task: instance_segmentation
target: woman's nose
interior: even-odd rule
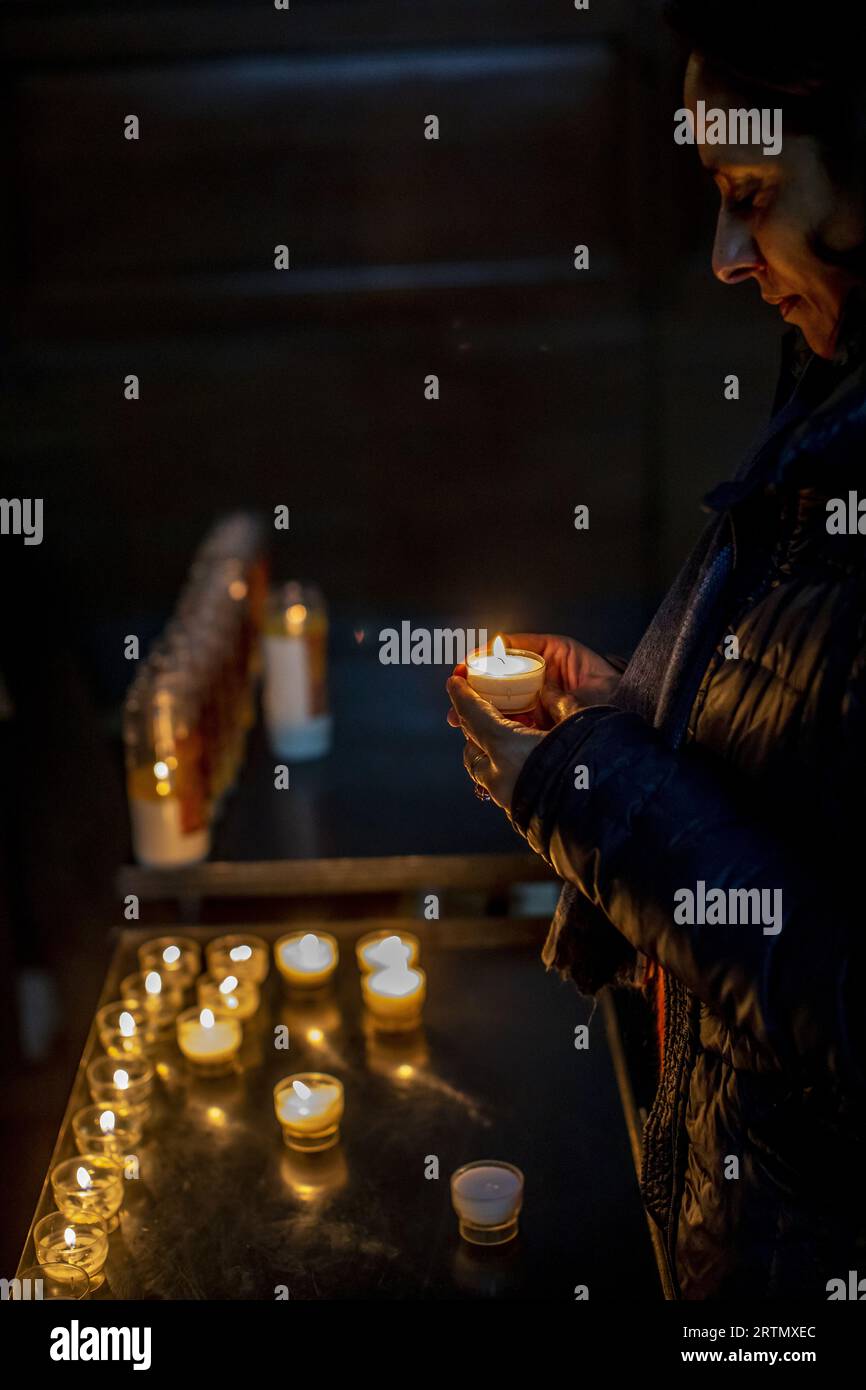
[[[725,284],[735,284],[756,273],[763,265],[763,260],[753,237],[741,221],[721,210],[718,219],[712,257],[713,273]]]

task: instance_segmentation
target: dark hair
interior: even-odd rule
[[[838,188],[856,188],[862,199],[866,190],[866,84],[861,47],[851,20],[851,0],[821,0],[820,6],[799,0],[669,0],[664,9],[667,20],[686,48],[702,57],[708,72],[742,95],[750,105],[782,108],[785,127],[792,132],[811,135],[817,140],[827,172]],[[813,247],[822,259],[844,267],[866,280],[866,245],[839,256],[818,242]]]

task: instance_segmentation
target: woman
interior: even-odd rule
[[[463,729],[466,770],[566,882],[543,957],[589,994],[610,983],[638,985],[658,1012],[659,1082],[644,1134],[642,1189],[647,1208],[662,1232],[672,1295],[684,1298],[827,1296],[853,1270],[866,1281],[863,962],[858,815],[866,771],[866,538],[857,531],[857,488],[866,498],[866,357],[862,330],[866,100],[861,77],[848,69],[844,26],[822,46],[814,15],[799,29],[789,5],[687,0],[672,7],[674,22],[687,39],[686,107],[783,109],[783,142],[778,156],[753,145],[707,144],[695,148],[721,196],[712,270],[726,285],[754,279],[763,298],[791,325],[773,421],[735,477],[706,498],[714,517],[624,671],[570,638],[516,633],[512,640],[544,654],[552,680],[543,693],[544,731],[505,720],[467,686],[461,667],[449,681],[450,721]]]

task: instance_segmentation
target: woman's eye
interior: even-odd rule
[[[764,190],[753,190],[747,193],[731,198],[729,205],[732,211],[742,214],[761,209],[767,205],[768,197]]]

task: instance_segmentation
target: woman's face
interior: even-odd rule
[[[799,326],[812,350],[822,357],[832,357],[845,298],[856,281],[850,273],[822,261],[812,249],[812,237],[834,251],[854,250],[864,238],[862,199],[850,197],[833,184],[823,162],[817,142],[811,136],[784,133],[780,153],[766,157],[759,145],[698,145],[701,162],[716,182],[721,198],[712,262],[715,275],[729,285],[754,277],[765,302],[776,306],[786,322]],[[751,104],[707,74],[699,57],[691,56],[685,79],[685,104],[695,115],[697,100],[726,111]],[[784,97],[776,103],[784,109]]]

